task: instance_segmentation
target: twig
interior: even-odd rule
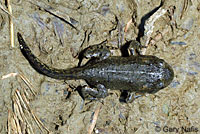
[[[35,94],[34,89],[31,83],[30,82],[24,75],[20,74],[18,76],[22,79],[29,88],[35,97],[36,96],[36,92]]]
[[[18,75],[18,73],[9,73],[9,74],[2,76],[1,80],[2,79],[5,79],[10,77],[14,77]]]
[[[32,110],[30,111],[33,118],[34,119],[37,125],[40,129],[42,131],[42,127],[45,129],[48,133],[51,132],[43,125],[43,123],[36,117],[35,114],[32,112]],[[41,127],[41,126],[43,126]]]
[[[25,130],[24,128],[19,125],[25,125],[28,126],[26,131],[28,134],[31,133],[31,134],[33,133],[33,129],[31,125],[26,117],[24,113],[24,110],[26,110],[30,117],[32,117],[35,121],[41,131],[42,131],[42,126],[49,134],[50,132],[43,124],[35,115],[31,109],[29,105],[28,99],[26,97],[24,93],[28,94],[27,93],[25,89],[21,90],[23,91],[21,93],[17,88],[16,90],[13,97],[14,112],[13,119],[14,120],[12,123],[12,121],[9,113],[8,120],[8,132],[11,133],[11,129],[17,130],[14,132],[17,133],[21,134],[23,132],[22,129]],[[21,74],[15,73],[12,73],[5,75],[0,79],[5,79],[11,77],[19,76],[30,89],[34,95],[36,95],[34,91],[31,89],[33,88],[31,84],[28,79]],[[19,123],[20,121],[20,124]]]
[[[10,115],[11,113],[12,115],[11,114],[10,117],[10,122],[12,131],[10,132],[14,131],[14,134],[18,133],[17,132],[17,126],[15,121],[13,117],[13,114],[13,113],[10,112]]]
[[[10,39],[11,47],[12,47],[16,46],[14,44],[14,27],[12,13],[12,8],[10,2],[10,0],[7,0],[8,10],[10,14],[9,18],[10,32]]]
[[[26,92],[28,91],[23,88],[22,93],[21,91],[21,95],[27,106],[28,104],[29,106],[29,100],[28,102],[27,95],[25,94],[29,94]]]
[[[11,113],[9,109],[8,112],[8,119],[7,124],[8,134],[11,134]]]
[[[26,97],[22,92],[22,96],[18,90],[18,93],[20,97],[19,96],[20,100],[24,101],[23,102],[25,106],[26,104],[26,110],[27,108],[30,115],[31,115],[40,129],[42,131],[41,125],[48,133],[50,132],[44,125],[37,117],[36,115],[35,117],[35,115],[29,106],[29,102],[28,102]]]
[[[29,88],[33,94],[35,96],[36,96],[36,92],[35,94],[34,89],[32,85],[28,79],[22,74],[14,73],[9,73],[9,74],[2,76],[1,80],[2,79],[5,79],[11,77],[19,76]]]
[[[132,19],[130,19],[127,23],[124,30],[125,34],[128,30],[128,27],[129,29],[131,22],[132,24]]]
[[[21,95],[18,89],[17,88],[15,94],[18,99],[22,102],[23,106],[27,111],[29,109],[27,108],[25,103],[24,100],[23,100]],[[21,107],[21,109],[22,109],[22,108]]]
[[[98,116],[99,113],[102,105],[102,103],[99,103],[99,104],[95,111],[92,122],[88,130],[88,134],[91,134],[96,124],[96,123]]]
[[[21,134],[22,133],[21,130],[20,124],[18,119],[16,115],[15,114],[14,112],[13,114],[14,120],[16,124],[18,134]]]
[[[28,107],[28,108],[24,110],[27,110],[27,112],[29,115],[30,117],[31,115],[30,111],[29,113],[30,109],[29,104],[26,97],[25,98],[24,93],[20,93],[20,91],[18,97],[19,95],[21,99],[24,100],[23,103],[25,101],[24,105],[27,105],[26,107]],[[27,123],[27,124],[31,131],[31,133],[33,133],[33,129],[26,117],[24,115],[24,118]],[[27,129],[28,131],[30,130],[28,129]],[[25,104],[25,103],[26,103],[27,104]],[[30,132],[29,131],[29,133],[30,133]]]
[[[21,113],[22,113],[22,108],[18,99],[16,95],[16,93],[13,98],[13,104],[14,102],[13,106],[14,104],[14,112],[21,122],[24,123],[24,121],[23,121]]]
[[[55,8],[50,8],[48,7],[52,7],[48,5],[48,4],[37,0],[33,2],[32,0],[28,0],[28,2],[42,9],[48,13],[58,18],[69,25],[73,28],[78,31],[78,29],[71,23],[70,22],[70,18],[67,14],[66,16],[66,13],[61,12],[58,10],[53,9]]]
[[[145,36],[143,37],[145,46],[147,47],[145,48],[143,48],[142,53],[143,54],[146,52],[149,42],[151,38],[151,36],[153,32],[154,26],[155,28],[154,24],[156,21],[158,19],[166,13],[168,11],[165,9],[161,8],[159,9],[149,18],[147,22],[146,21],[144,28],[145,26]]]
[[[12,15],[8,12],[10,11],[7,11],[0,3],[0,8],[6,13],[10,15]]]
[[[43,124],[37,117],[38,116],[34,116],[36,115],[34,114],[29,106],[29,101],[28,103],[27,99],[24,94],[21,95],[19,91],[20,90],[16,90],[16,93],[23,104],[25,108],[26,109],[27,109],[29,113],[33,118],[40,129],[42,132],[42,128],[39,126],[41,126],[49,133],[50,132]]]
[[[184,12],[187,10],[189,2],[188,0],[184,0],[183,8],[180,16],[180,19],[182,19]]]

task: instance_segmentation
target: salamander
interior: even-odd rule
[[[33,68],[39,73],[52,78],[62,80],[83,79],[87,82],[89,86],[82,87],[81,91],[83,96],[85,97],[88,95],[98,98],[105,98],[108,94],[108,89],[115,90],[119,90],[126,91],[130,93],[134,92],[143,93],[155,93],[164,88],[168,86],[172,81],[174,77],[174,72],[171,66],[166,62],[164,60],[152,55],[146,55],[136,54],[136,50],[141,46],[136,40],[132,41],[129,46],[129,50],[133,53],[128,57],[116,56],[111,56],[111,53],[109,47],[106,47],[105,43],[101,45],[94,45],[89,47],[85,50],[83,55],[85,58],[89,58],[89,60],[86,64],[81,66],[68,69],[59,69],[51,67],[43,63],[32,53],[30,49],[25,42],[21,34],[17,33],[18,40],[20,45],[20,49],[23,55],[28,61]]]

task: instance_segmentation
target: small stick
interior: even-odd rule
[[[32,84],[30,82],[24,75],[20,74],[19,75],[19,76],[25,83],[29,88],[33,94],[35,97],[36,95],[36,93],[34,92]]]
[[[144,55],[146,51],[150,41],[152,33],[153,33],[153,30],[155,26],[154,25],[156,21],[157,20],[164,15],[167,11],[166,9],[161,8],[157,10],[147,21],[144,26],[145,30],[145,36],[143,36],[144,46],[146,46],[146,48],[143,48],[142,53]]]
[[[14,43],[14,27],[12,13],[12,6],[11,8],[10,0],[7,0],[8,10],[10,14],[9,18],[10,32],[10,39],[11,47],[13,48],[15,46]]]
[[[13,112],[10,119],[11,121],[11,127],[12,131],[10,132],[14,131],[14,134],[18,133],[17,132],[17,126],[13,116]]]
[[[16,73],[9,73],[9,74],[2,76],[1,80],[2,79],[5,79],[11,77],[19,76],[25,83],[29,88],[35,97],[36,95],[36,94],[33,89],[34,89],[31,83],[30,82],[24,75]]]
[[[2,79],[5,79],[10,77],[14,77],[18,75],[18,73],[9,73],[9,74],[2,76],[1,80]]]
[[[41,123],[40,118],[39,120],[37,116],[34,116],[36,115],[32,112],[34,111],[30,111],[33,118],[36,122],[36,123],[41,130],[42,130],[41,127],[42,126],[49,134],[50,132],[51,131],[47,129],[49,128],[46,128],[42,122]]]
[[[29,105],[29,102],[27,98],[27,94],[26,96],[27,92],[26,89],[23,88],[22,93],[21,91],[21,95],[23,99],[26,103],[26,105]]]
[[[131,22],[132,24],[132,19],[130,19],[127,23],[124,30],[125,34],[128,30],[128,27],[129,29]]]
[[[24,123],[23,118],[22,120],[22,116],[20,112],[22,110],[20,104],[18,104],[19,102],[18,101],[20,100],[16,100],[19,98],[15,98],[14,100],[13,98],[14,104],[13,103],[14,107],[14,112],[15,114],[22,123]]]
[[[88,130],[88,134],[91,134],[96,124],[96,123],[98,116],[99,113],[102,105],[102,103],[99,103],[99,104],[95,111],[91,125]]]
[[[28,127],[27,131],[29,128],[31,131],[31,133],[33,133],[33,129],[25,115],[22,109],[21,103],[19,102],[20,100],[23,104],[25,109],[25,111],[26,109],[30,116],[30,112],[28,110],[28,108],[27,108],[22,96],[21,95],[18,89],[15,91],[16,102],[13,104],[17,103],[17,106],[15,107],[18,107],[20,115],[23,119],[23,121],[25,121]]]
[[[184,3],[182,11],[180,17],[180,19],[182,19],[184,12],[187,10],[189,2],[188,0],[184,0]]]
[[[38,116],[35,116],[33,112],[31,110],[28,104],[28,101],[26,101],[26,98],[23,93],[22,96],[18,89],[17,88],[16,93],[16,97],[18,97],[18,98],[23,104],[25,109],[29,111],[27,112],[30,113],[37,124],[41,131],[42,131],[42,128],[39,126],[41,126],[48,132],[50,132],[43,124],[37,117]],[[27,119],[26,119],[29,126],[30,126],[30,124]],[[32,128],[31,129],[32,131]]]
[[[8,12],[10,11],[7,11],[0,3],[0,8],[6,13],[10,15],[12,15]]]
[[[16,95],[16,97],[22,102],[23,106],[27,111],[29,109],[27,108],[25,103],[18,89],[16,89],[16,93],[15,91]],[[19,104],[20,104],[20,103],[19,102]]]
[[[21,130],[20,124],[18,119],[14,113],[13,115],[17,128],[17,130],[18,134],[21,134],[22,133]]]
[[[62,21],[69,25],[77,31],[79,31],[70,21],[70,16],[69,16],[65,13],[62,12],[58,10],[55,9],[57,8],[50,8],[48,7],[52,7],[46,3],[39,0],[37,0],[33,2],[32,0],[28,0],[28,2],[42,9],[46,12],[50,14],[51,15],[55,16],[55,17],[60,19]]]
[[[38,127],[39,127],[40,130],[42,131],[42,127],[44,127],[46,131],[47,130],[47,132],[49,132],[48,129],[46,129],[46,127],[45,126],[43,126],[43,124],[41,122],[38,122],[38,120],[37,117],[33,113],[32,111],[30,111],[31,112],[31,114],[34,120],[34,119]],[[40,123],[41,123],[41,124]],[[41,124],[42,124],[42,125]],[[42,127],[41,126],[42,126]]]
[[[21,94],[18,89],[15,92],[14,97],[13,95],[14,109],[16,113],[20,118],[21,121],[25,121],[29,127],[29,128],[31,131],[32,134],[33,130],[30,124],[25,116],[25,115],[22,109],[22,104],[26,111],[27,110],[29,115],[31,115],[42,132],[42,130],[41,125],[49,134],[50,132],[44,125],[37,117],[37,115],[36,117],[31,109],[30,109],[28,100],[27,99],[24,93],[26,92],[26,90],[22,90],[25,92]],[[36,95],[34,91],[31,89],[33,88],[29,80],[21,74],[15,73],[12,73],[5,75],[0,79],[5,79],[11,77],[19,76],[25,83],[30,89],[34,95]],[[16,125],[16,127],[19,133],[21,134],[21,128],[19,128],[19,121],[16,116],[15,114],[14,116],[14,120],[16,121],[14,121]],[[23,114],[23,118],[22,116]]]
[[[8,110],[8,119],[7,124],[8,134],[11,134],[11,113],[9,109]]]

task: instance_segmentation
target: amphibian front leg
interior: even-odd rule
[[[138,41],[134,40],[132,41],[131,42],[128,48],[129,52],[130,50],[131,55],[141,55],[141,49],[143,48],[147,48],[145,46],[141,45]]]
[[[88,59],[92,59],[92,58],[97,60],[100,61],[105,59],[109,57],[111,54],[110,50],[114,49],[118,49],[117,48],[109,46],[106,46],[107,42],[108,41],[105,41],[100,44],[94,45],[87,48],[85,50],[83,54],[83,58],[84,57]]]
[[[97,61],[99,61],[103,60],[107,58],[111,55],[110,50],[107,48],[106,43],[107,45],[107,41],[106,41],[102,42],[102,43],[91,46],[90,46],[87,48],[83,50],[79,53],[79,61],[78,66],[80,66],[82,61],[84,58],[89,59],[90,59],[89,62],[90,63]],[[91,60],[93,61],[90,61]]]

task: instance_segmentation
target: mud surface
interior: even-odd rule
[[[200,133],[200,48],[200,3],[196,0],[165,0],[161,8],[165,10],[165,14],[155,21],[154,27],[146,53],[160,57],[169,63],[173,68],[175,73],[175,77],[172,83],[166,88],[154,94],[148,94],[138,98],[132,103],[128,104],[119,102],[119,91],[111,91],[112,94],[103,100],[103,104],[100,110],[93,133],[112,134],[130,134],[157,133],[174,132],[183,133],[186,131],[193,133]],[[91,45],[97,44],[108,39],[110,45],[118,47],[133,39],[139,38],[141,42],[145,42],[147,31],[142,36],[141,31],[144,19],[152,11],[159,7],[161,1],[155,0],[83,0],[70,1],[72,0],[47,0],[40,1],[34,0],[30,2],[19,0],[13,0],[11,4],[13,8],[15,34],[19,31],[23,36],[33,52],[40,60],[49,65],[56,68],[67,68],[76,67],[78,63],[77,55],[83,49]],[[9,27],[9,19],[6,13],[0,10],[0,63],[1,77],[10,73],[22,73],[25,77],[29,79],[38,95],[29,97],[30,107],[35,114],[52,133],[63,134],[86,134],[91,123],[92,116],[99,102],[95,101],[83,103],[82,98],[75,90],[77,86],[86,84],[83,80],[58,81],[38,74],[29,64],[22,55],[18,47],[18,42],[15,35],[15,48],[10,48]],[[28,88],[25,84],[20,84],[20,80],[15,77],[10,77],[0,81],[0,133],[3,134],[7,132],[8,110],[13,111],[12,99],[13,93],[16,89]],[[35,133],[46,133],[46,130],[40,130],[36,124],[32,121],[31,125]],[[125,26],[132,18],[133,20],[126,33],[124,32]]]

